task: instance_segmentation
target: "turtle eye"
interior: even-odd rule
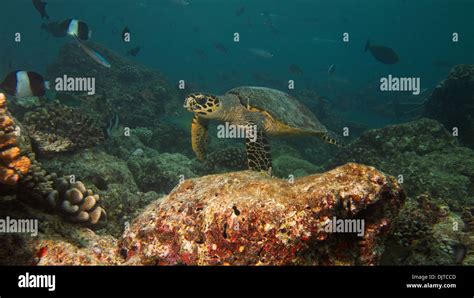
[[[196,100],[198,104],[202,106],[206,104],[207,102],[207,97],[205,96],[200,96],[202,97],[197,97]]]

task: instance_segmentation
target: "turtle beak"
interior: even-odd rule
[[[187,97],[184,102],[184,103],[183,107],[189,111],[191,111],[192,113],[192,109],[190,103],[192,99],[193,98]]]

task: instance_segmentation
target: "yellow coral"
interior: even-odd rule
[[[0,152],[0,160],[4,161],[5,162],[9,162],[13,161],[19,157],[20,153],[20,148],[16,147],[12,147],[12,148],[6,150],[2,152]]]
[[[29,158],[25,156],[23,156],[18,159],[12,162],[8,165],[11,168],[13,168],[20,172],[20,173],[25,174],[28,172],[31,164],[31,162]]]

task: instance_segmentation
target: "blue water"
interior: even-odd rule
[[[70,0],[66,1],[50,0],[46,8],[53,22],[73,17],[87,22],[92,30],[92,40],[124,55],[132,47],[141,45],[141,51],[135,60],[164,74],[171,81],[185,80],[196,83],[204,91],[219,93],[238,85],[258,85],[254,74],[260,74],[284,83],[293,78],[297,88],[310,86],[329,98],[340,96],[356,99],[356,92],[371,93],[381,101],[388,100],[373,87],[378,78],[391,74],[395,76],[421,77],[421,88],[430,90],[447,75],[450,67],[437,67],[432,64],[438,60],[448,64],[474,63],[474,26],[472,16],[474,1],[464,0],[418,0],[414,1],[392,0],[340,0],[334,1],[298,0],[188,0],[189,5],[181,5],[173,0]],[[59,49],[69,39],[52,37],[39,28],[43,21],[29,0],[2,1],[2,17],[0,21],[1,44],[0,77],[14,69],[25,69],[43,72],[56,56]],[[401,58],[397,65],[385,65],[376,61],[370,54],[363,51],[365,43],[368,38],[375,44],[381,44],[393,48]],[[343,114],[350,118],[377,126],[381,126],[393,120],[359,111],[341,110]],[[263,59],[250,54],[248,48],[263,49],[275,55],[270,59]],[[121,39],[121,31],[127,25],[132,31],[132,43],[125,45]],[[290,64],[297,64],[305,73],[297,77],[287,71]],[[330,64],[337,64],[335,75],[329,77],[325,71]],[[217,42],[229,49],[227,53],[220,52],[213,47]],[[343,31],[350,33],[350,43],[341,43]],[[458,43],[451,42],[452,32],[458,32],[461,37]],[[195,52],[196,48],[204,51],[209,59],[201,59]],[[22,33],[22,43],[14,43],[15,32]],[[236,17],[236,10],[245,6],[244,14]],[[240,34],[240,42],[233,41],[235,31]],[[317,42],[314,38],[333,40],[338,42]],[[273,33],[268,25],[269,19],[278,33]]]

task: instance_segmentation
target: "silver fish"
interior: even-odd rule
[[[263,49],[251,48],[247,50],[257,57],[265,59],[269,59],[275,56],[271,53]]]
[[[77,36],[73,36],[78,43],[79,47],[90,57],[99,64],[110,69],[111,65],[102,55],[86,46]]]

